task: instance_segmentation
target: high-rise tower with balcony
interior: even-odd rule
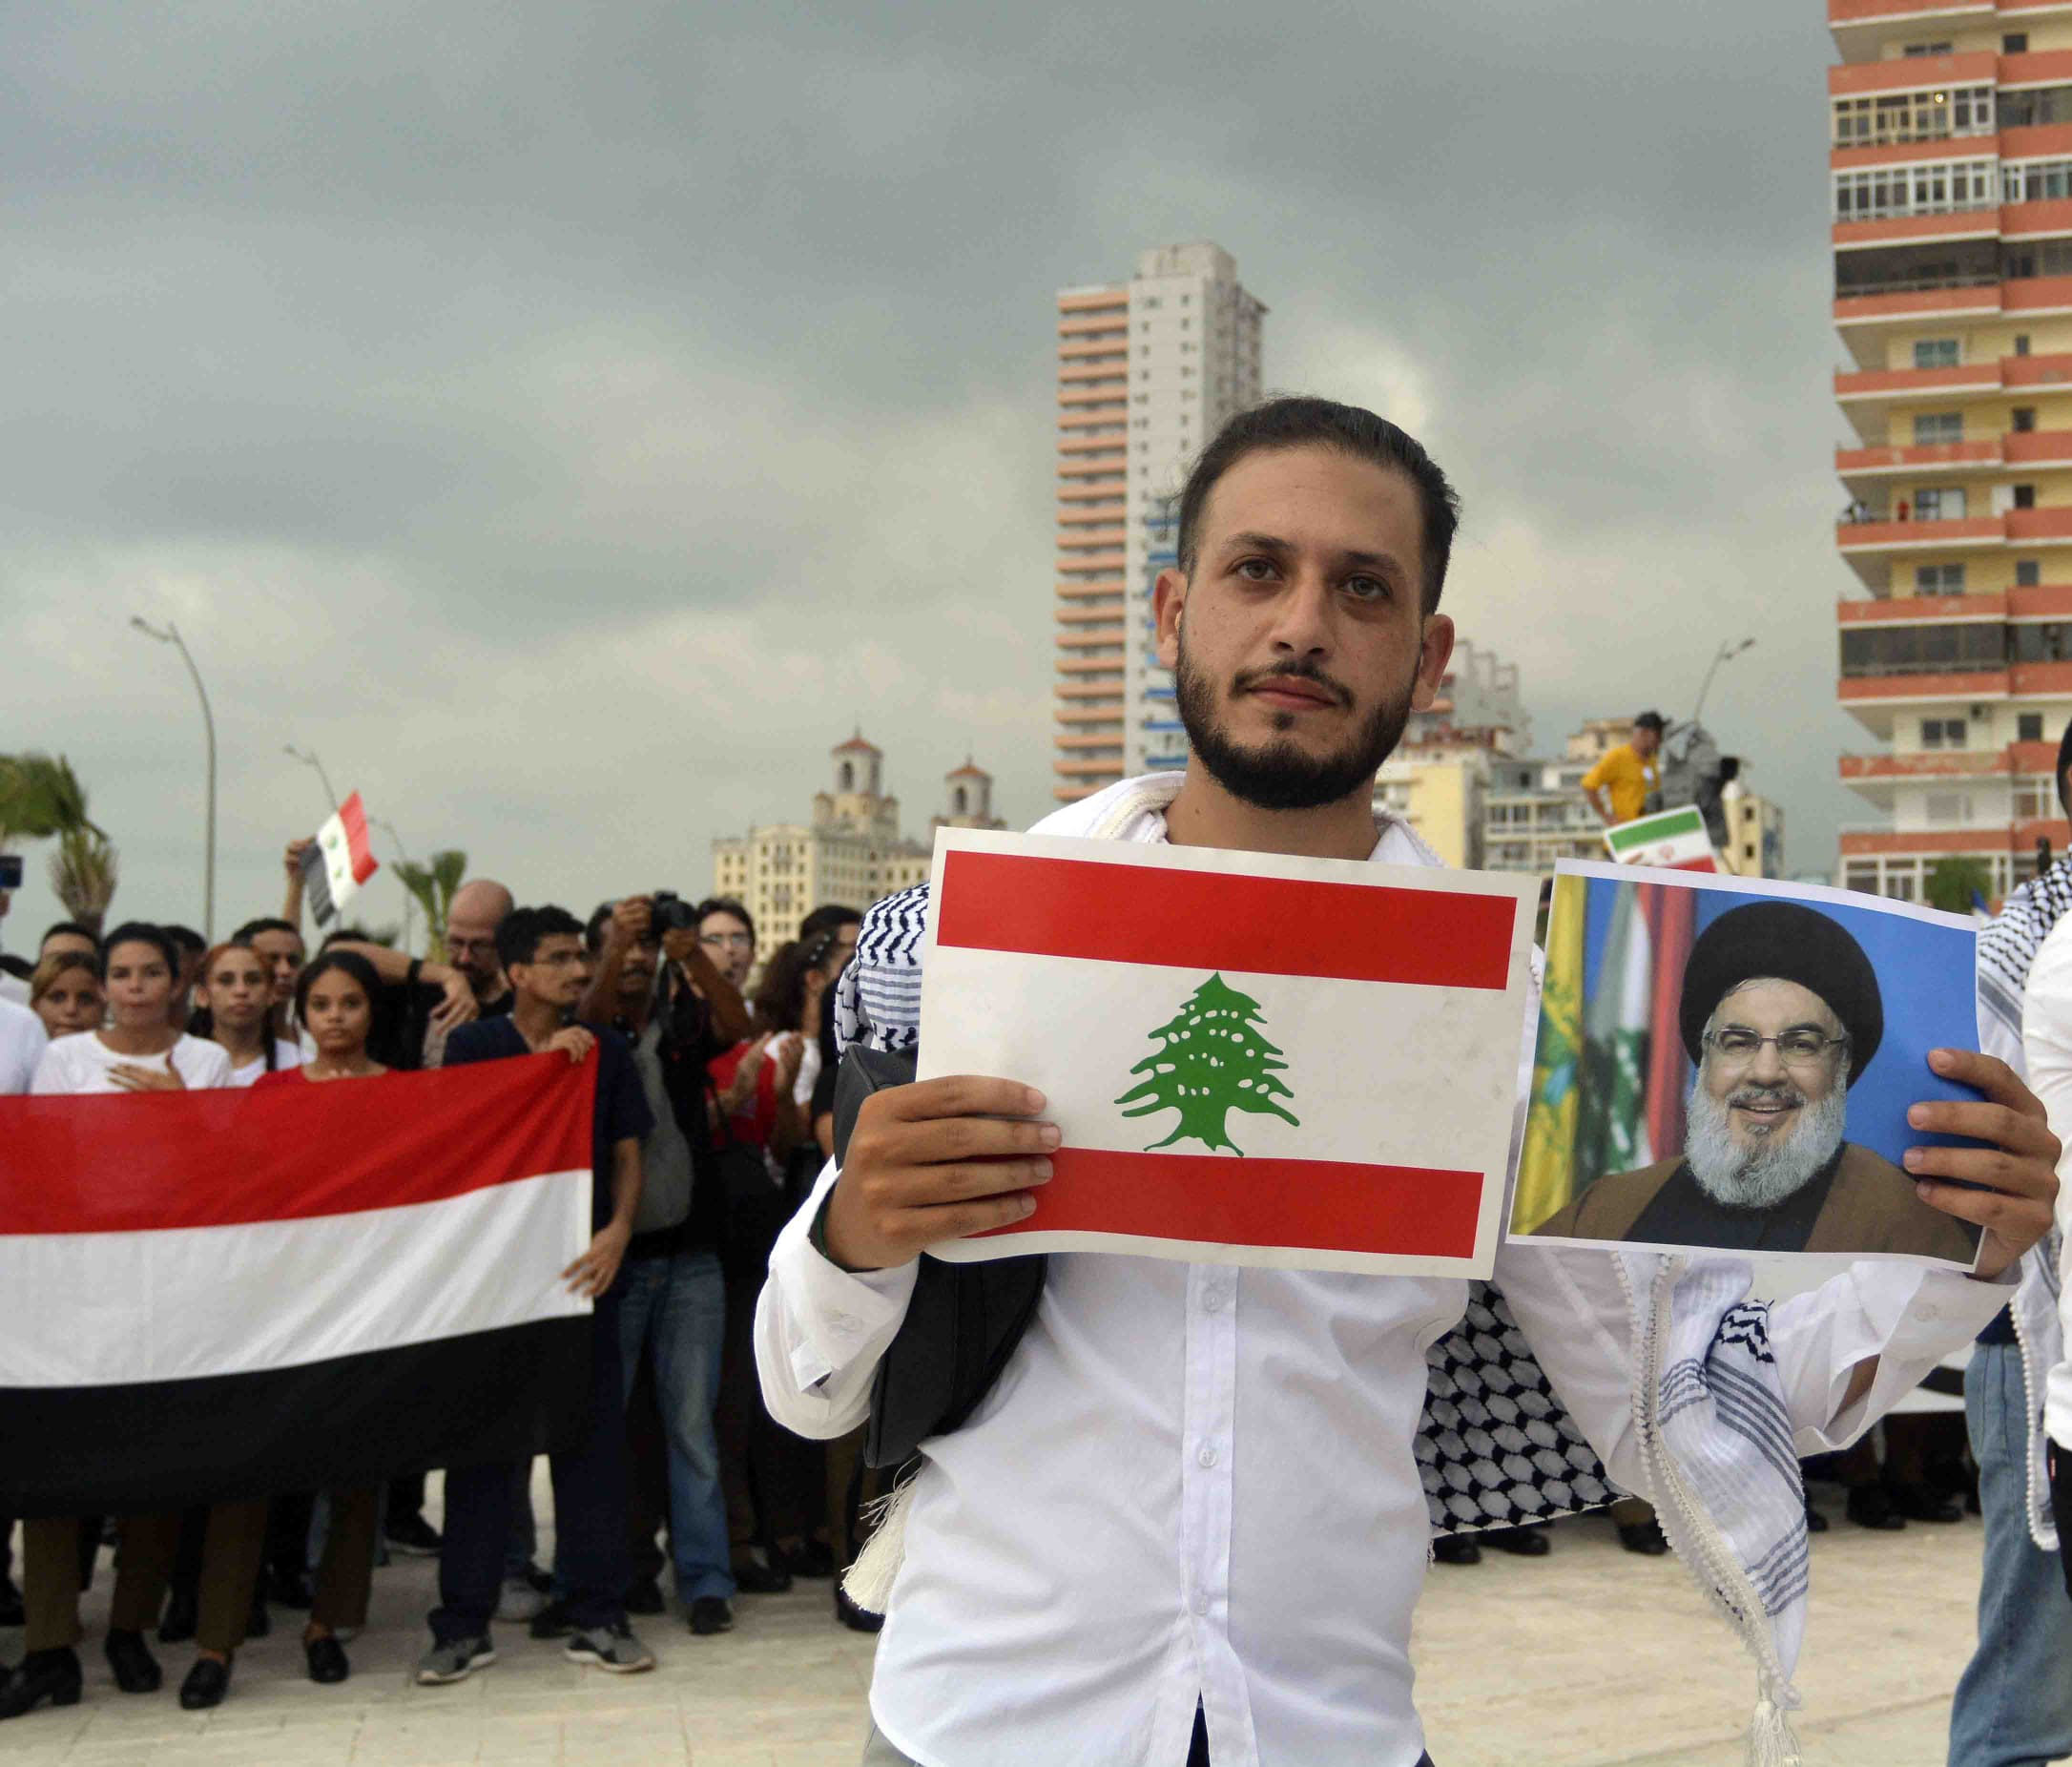
[[[1199,243],[1149,249],[1127,283],[1064,289],[1057,294],[1058,388],[1055,797],[1072,801],[1127,774],[1182,764],[1185,752],[1170,675],[1156,662],[1150,596],[1158,571],[1174,562],[1177,496],[1188,463],[1224,420],[1259,398],[1262,305],[1238,284],[1233,259],[1217,245]]]
[[[1836,453],[1847,500],[1837,542],[1858,592],[1839,604],[1840,702],[1879,746],[1841,758],[1841,778],[1881,815],[1877,825],[1842,832],[1838,881],[1853,888],[1918,900],[1929,867],[1949,855],[1982,861],[1996,897],[2035,871],[2040,838],[2062,851],[2068,835],[2052,781],[2057,739],[2072,712],[2072,4],[2041,0],[1828,0],[1829,23],[1842,61],[1829,70],[1835,323],[1849,359],[1834,386],[1854,438]]]

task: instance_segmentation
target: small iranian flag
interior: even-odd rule
[[[1685,805],[1607,827],[1603,838],[1613,861],[1678,870],[1710,872],[1719,870],[1700,811],[1694,806]]]
[[[921,1077],[967,1072],[1013,1078],[1042,1090],[1064,1137],[1031,1216],[1009,1229],[932,1248],[956,1261],[1050,1251],[1103,1250],[1208,1262],[1364,1272],[1488,1274],[1497,1236],[1520,1076],[1536,880],[1421,868],[1088,840],[944,830],[938,835],[921,1013]]]
[[[368,842],[365,819],[360,795],[355,791],[317,833],[312,845],[305,849],[300,862],[305,890],[319,926],[327,926],[342,915],[346,903],[379,867]]]

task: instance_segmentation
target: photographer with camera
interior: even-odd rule
[[[670,1543],[677,1590],[694,1635],[729,1631],[736,1590],[714,1420],[725,1323],[725,1290],[718,1255],[722,1198],[713,1160],[705,1084],[706,1065],[748,1029],[748,1013],[737,989],[721,976],[698,943],[694,909],[673,892],[660,890],[597,907],[585,931],[594,974],[576,1010],[579,1020],[613,1026],[628,1037],[655,1126],[643,1144],[644,1186],[620,1281],[621,1365],[629,1396],[646,1357],[651,1369],[666,1460]],[[653,1573],[656,1515],[638,1496],[648,1483],[636,1466],[633,1481],[634,1588],[628,1604],[636,1611],[660,1611]]]

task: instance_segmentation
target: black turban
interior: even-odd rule
[[[1860,945],[1834,919],[1799,903],[1764,900],[1729,910],[1710,924],[1695,942],[1684,974],[1679,1018],[1682,1040],[1693,1063],[1700,1061],[1703,1031],[1721,1000],[1736,986],[1760,977],[1796,982],[1817,995],[1838,1018],[1850,1038],[1850,1071],[1852,1080],[1869,1065],[1883,1038],[1882,998],[1875,974]]]

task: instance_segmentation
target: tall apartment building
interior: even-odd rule
[[[1527,751],[1531,725],[1521,697],[1518,669],[1464,639],[1457,644],[1431,708],[1410,714],[1402,740],[1377,776],[1375,804],[1402,816],[1448,865],[1479,869],[1484,864],[1485,798],[1496,762]]]
[[[1842,62],[1829,70],[1835,323],[1850,359],[1834,388],[1855,438],[1835,456],[1848,499],[1836,539],[1860,592],[1839,602],[1840,701],[1878,746],[1841,758],[1840,778],[1880,813],[1876,824],[1841,832],[1838,881],[1852,888],[1917,900],[1929,866],[1952,854],[1982,860],[1997,896],[2034,872],[2040,837],[2061,851],[2068,839],[2052,780],[2057,738],[2072,714],[2072,6],[2037,0],[1829,0],[1829,24]]]
[[[1262,305],[1237,283],[1234,260],[1217,245],[1199,243],[1149,249],[1127,283],[1064,289],[1058,292],[1057,692],[1055,798],[1072,801],[1128,774],[1182,764],[1185,749],[1170,676],[1156,662],[1150,596],[1158,571],[1175,562],[1176,501],[1188,463],[1225,419],[1259,399]]]

